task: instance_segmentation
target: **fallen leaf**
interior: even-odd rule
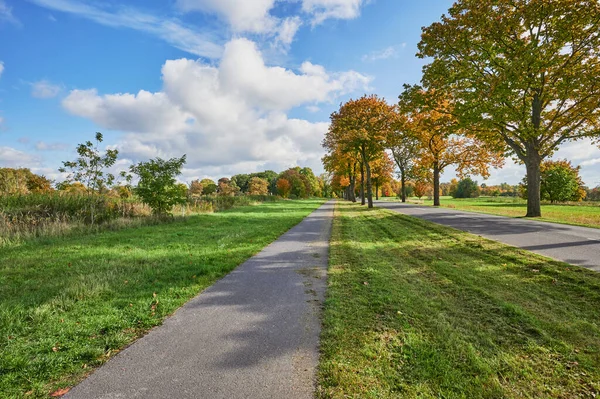
[[[365,285],[369,285],[369,283],[365,281],[365,282],[362,283]]]
[[[155,299],[157,295],[154,291],[153,296]]]
[[[64,395],[69,392],[70,388],[62,388],[64,389],[60,389],[50,394],[52,395],[49,396],[54,397],[59,397]]]
[[[52,348],[53,352],[58,352],[59,348],[55,346]]]

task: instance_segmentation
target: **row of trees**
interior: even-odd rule
[[[541,217],[541,184],[542,162],[550,157],[565,142],[587,138],[600,142],[600,8],[596,0],[458,0],[440,20],[423,30],[417,56],[431,61],[424,67],[421,85],[406,85],[397,106],[393,107],[374,96],[349,101],[331,116],[331,127],[323,144],[335,161],[325,158],[325,167],[350,177],[354,169],[352,160],[360,160],[367,168],[367,193],[371,207],[369,164],[386,148],[392,150],[404,181],[406,171],[432,174],[435,204],[439,206],[439,175],[448,165],[454,165],[460,175],[471,173],[487,176],[489,166],[501,166],[503,157],[512,156],[527,167],[527,217]],[[333,167],[334,163],[350,165]]]

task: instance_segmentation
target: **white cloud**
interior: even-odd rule
[[[329,123],[314,123],[304,120],[287,118],[287,111],[294,107],[331,101],[341,94],[360,88],[364,89],[369,82],[369,78],[352,71],[332,73],[317,65],[305,62],[297,72],[278,67],[267,66],[254,43],[245,39],[235,39],[226,46],[221,64],[217,67],[186,59],[166,61],[162,69],[163,91],[155,93],[141,91],[136,94],[99,95],[96,90],[73,90],[62,103],[70,113],[90,119],[102,127],[126,132],[118,146],[123,156],[134,161],[157,156],[166,157],[179,156],[185,152],[188,156],[187,173],[215,176],[251,171],[264,168],[282,169],[296,164],[309,165],[320,168],[320,159],[323,153],[320,143]]]
[[[0,22],[5,21],[16,25],[20,25],[20,22],[13,16],[12,12],[12,8],[7,5],[4,0],[0,0]]]
[[[35,149],[39,151],[64,151],[68,149],[69,149],[70,145],[66,143],[47,143],[42,141],[38,141],[35,145]]]
[[[61,90],[61,86],[53,84],[46,80],[40,80],[40,81],[32,83],[32,90],[31,95],[36,98],[43,99],[51,98],[55,97],[59,94]]]
[[[26,167],[37,166],[40,162],[39,158],[26,153],[15,149],[11,147],[4,146],[0,146],[0,167],[7,167],[11,168]]]
[[[363,56],[362,59],[363,62],[372,62],[380,60],[383,60],[391,58],[397,58],[398,54],[399,48],[404,48],[406,45],[406,43],[403,43],[399,46],[391,46],[381,50],[374,51],[370,53]]]
[[[0,78],[4,70],[4,64],[1,60],[0,63]]]
[[[360,9],[362,5],[366,4],[368,0],[302,0],[302,9],[306,12],[312,14],[313,18],[312,22],[314,26],[323,22],[327,19],[352,19],[357,18],[360,14]]]
[[[277,41],[285,46],[289,46],[292,42],[298,30],[302,24],[301,18],[296,16],[287,18],[280,23],[278,34]]]
[[[235,32],[242,32],[265,33],[274,30],[277,24],[277,20],[269,14],[275,3],[275,0],[255,0],[251,1],[245,0],[177,0],[177,5],[184,11],[199,11],[216,14],[227,21]]]
[[[222,51],[221,46],[215,44],[213,37],[196,29],[184,25],[178,19],[161,17],[145,13],[130,7],[122,7],[112,10],[105,10],[77,0],[28,0],[38,5],[53,10],[77,15],[86,18],[103,25],[119,28],[128,28],[148,33],[156,36],[179,49],[193,54],[210,58],[218,58]]]

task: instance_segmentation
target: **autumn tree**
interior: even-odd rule
[[[44,176],[33,173],[30,169],[24,168],[17,169],[9,168],[0,168],[0,194],[19,194],[42,193],[46,193],[53,190],[51,181]]]
[[[193,198],[197,198],[201,196],[202,195],[203,189],[202,183],[198,180],[193,180],[190,184],[188,191],[189,196]]]
[[[394,163],[386,152],[382,152],[381,156],[373,161],[372,161],[371,165],[372,173],[372,179],[375,185],[375,191],[377,201],[379,198],[379,190],[383,184],[393,179]]]
[[[423,81],[425,85],[451,91],[457,100],[456,114],[463,125],[469,126],[477,132],[479,138],[494,146],[499,144],[525,164],[528,178],[527,217],[541,217],[541,162],[555,152],[562,143],[589,137],[597,144],[600,140],[600,36],[600,4],[594,0],[458,0],[441,20],[424,29],[419,47],[419,57],[434,59],[424,70]]]
[[[322,159],[325,170],[333,174],[336,188],[340,188],[344,190],[344,195],[345,199],[356,202],[355,190],[356,184],[358,160],[358,154],[350,152],[343,152],[341,148],[338,146],[332,149],[330,153],[326,154]]]
[[[393,108],[384,100],[374,95],[362,97],[356,100],[350,100],[341,106],[339,110],[331,114],[331,125],[322,144],[330,153],[336,150],[350,154],[357,153],[365,169],[368,203],[369,208],[373,207],[371,171],[370,163],[383,152],[385,139],[391,127],[393,120]]]
[[[295,167],[296,168],[291,168],[281,173],[278,177],[285,179],[289,183],[290,187],[290,195],[299,198],[308,198],[311,194],[312,190],[312,186],[310,182],[306,176],[300,172],[301,168]]]
[[[453,115],[454,104],[443,93],[432,90],[427,90],[417,85],[411,86],[406,85],[404,92],[399,96],[399,110],[407,117],[403,128],[418,140],[418,156],[416,168],[426,169],[432,172],[434,206],[440,206],[440,175],[447,166],[455,166],[458,175],[474,174],[489,177],[489,166],[500,167],[503,163],[502,153],[494,151],[488,147],[487,143],[481,140],[470,131],[461,127]]]
[[[291,186],[288,180],[284,178],[279,178],[276,184],[279,195],[284,198],[288,198],[291,188]]]
[[[217,194],[220,196],[235,196],[240,190],[236,183],[227,177],[223,177],[218,180],[217,189]]]
[[[247,193],[250,195],[267,195],[269,192],[269,183],[267,180],[257,177],[251,177],[248,183],[248,189]]]
[[[386,139],[386,146],[391,152],[394,160],[399,171],[401,184],[401,192],[400,194],[402,202],[406,202],[406,183],[408,179],[412,178],[413,167],[419,151],[419,142],[418,138],[414,136],[408,126],[408,122],[405,115],[401,114],[396,110],[395,120],[389,133]]]

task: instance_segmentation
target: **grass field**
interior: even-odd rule
[[[469,199],[455,199],[451,197],[441,197],[441,206],[461,210],[479,212],[512,217],[524,217],[527,211],[525,200],[519,198],[489,197],[484,197]],[[582,203],[564,204],[542,204],[542,218],[536,218],[536,220],[584,226],[589,227],[600,228],[600,203],[596,202],[580,202]],[[423,203],[427,205],[433,205],[433,201],[429,200],[424,200],[420,201],[413,198],[409,202],[419,203]]]
[[[219,213],[194,216],[173,223],[95,234],[79,237],[47,238],[26,244],[0,249],[0,398],[30,398],[47,397],[57,389],[71,386],[126,345],[153,327],[188,300],[274,240],[319,206],[323,201],[284,201],[237,208]]]
[[[551,260],[517,249],[448,228],[381,209],[370,210],[350,203],[338,203],[331,244],[329,283],[325,309],[319,375],[319,398],[590,398],[600,396],[600,274]]]

